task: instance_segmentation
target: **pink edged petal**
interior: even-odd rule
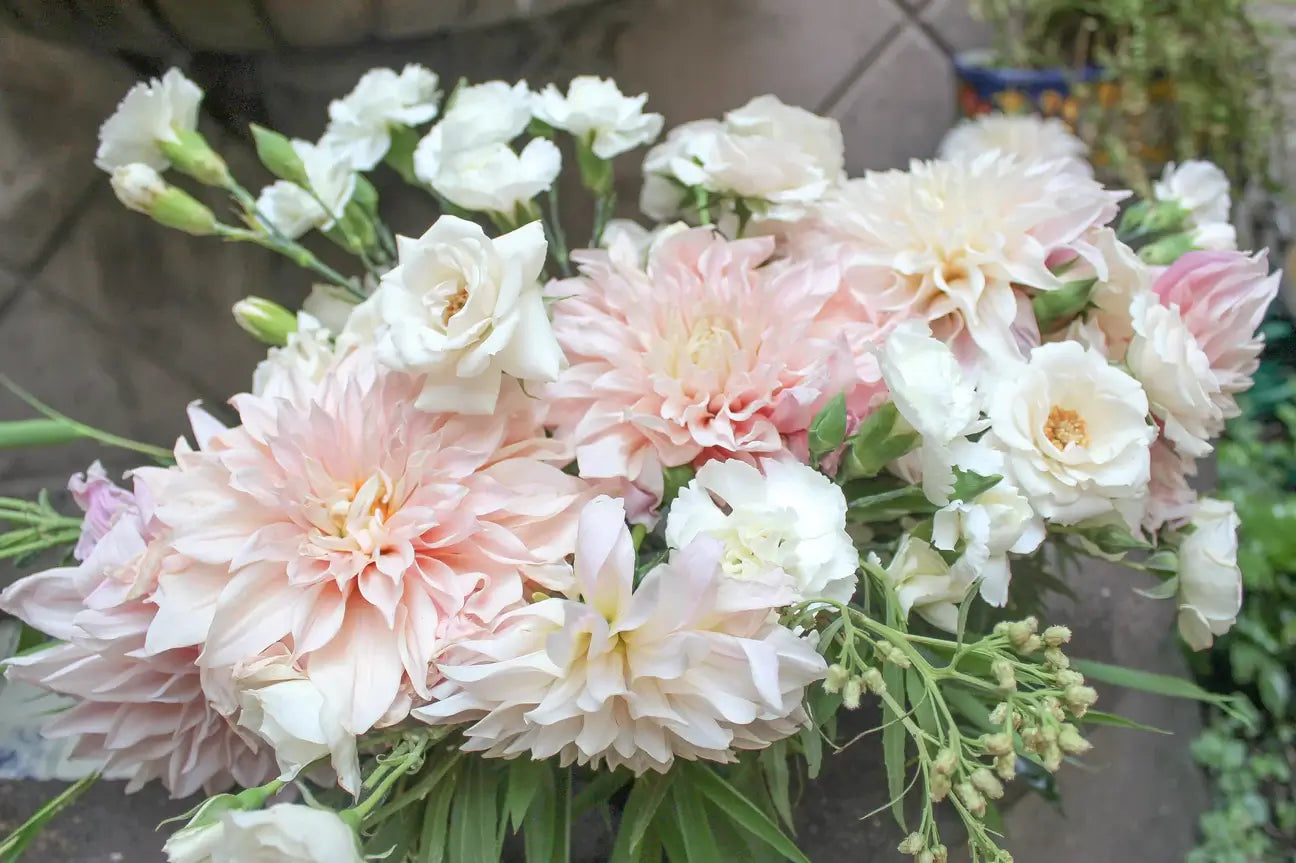
[[[343,727],[351,734],[364,734],[381,719],[397,697],[404,672],[396,634],[391,631],[377,610],[367,604],[353,600],[348,607],[343,626],[328,644],[304,658],[303,665],[310,678],[339,711]]]
[[[222,593],[200,661],[203,666],[212,667],[232,665],[254,656],[289,633],[298,614],[297,604],[303,600],[301,589],[289,582],[281,564],[267,563],[248,567],[234,575]]]

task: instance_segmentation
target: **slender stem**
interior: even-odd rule
[[[352,817],[357,823],[362,821],[368,814],[386,795],[391,789],[423,756],[427,741],[420,741],[404,757],[393,759],[380,767],[367,779],[366,784],[373,780],[375,776],[382,776],[381,781],[377,783],[365,800],[343,813]]]
[[[309,250],[297,243],[256,231],[217,224],[217,234],[228,240],[250,242],[279,253],[292,260],[300,266],[311,270],[321,275],[359,299],[364,299],[365,295],[356,286],[354,280],[345,276],[321,261]]]
[[[104,444],[141,453],[164,463],[168,463],[173,460],[173,453],[165,449],[112,434],[77,421],[57,411],[20,387],[5,375],[0,374],[0,384],[37,411],[48,418],[63,423],[83,436]]]
[[[565,235],[560,221],[558,193],[555,185],[546,194],[549,219],[546,224],[553,249],[554,259],[557,261],[560,273],[565,277],[570,277],[572,272],[568,248]]]
[[[600,247],[609,221],[612,214],[615,210],[616,198],[615,192],[610,192],[606,195],[599,197],[595,203],[594,225],[590,245],[594,248]]]

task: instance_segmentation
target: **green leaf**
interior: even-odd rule
[[[4,863],[16,863],[30,843],[34,841],[49,822],[68,807],[99,778],[99,774],[93,773],[75,782],[55,797],[47,802],[0,843],[0,860]]]
[[[976,696],[964,689],[951,688],[942,691],[946,702],[956,715],[962,717],[975,727],[983,731],[992,732],[998,730],[990,721],[990,709]]]
[[[576,151],[578,166],[583,185],[597,197],[605,197],[613,191],[613,173],[611,160],[601,158],[594,153],[589,142],[577,138],[575,147]]]
[[[1132,730],[1136,730],[1172,736],[1173,732],[1137,722],[1121,716],[1100,711],[1088,710],[1081,721],[1086,724],[1115,727]]]
[[[1040,292],[1032,302],[1041,333],[1047,333],[1066,325],[1088,306],[1093,289],[1097,282],[1096,277],[1067,282],[1060,289]]]
[[[761,752],[759,760],[766,785],[775,810],[779,817],[789,830],[794,830],[794,822],[791,804],[791,785],[786,744],[781,741]]]
[[[902,456],[919,444],[920,438],[900,416],[898,409],[893,402],[887,402],[875,410],[860,426],[851,440],[851,446],[842,462],[837,478],[838,482],[875,476],[890,462]]]
[[[608,801],[615,792],[629,783],[634,778],[630,771],[620,769],[613,771],[601,770],[574,796],[572,804],[573,816],[578,816],[599,804]]]
[[[498,820],[497,788],[489,766],[482,761],[468,761],[463,770],[463,787],[455,796],[450,815],[449,845],[452,850],[450,859],[455,863],[497,863],[499,856],[497,841],[498,833]]]
[[[31,419],[0,422],[0,449],[25,448],[66,444],[86,437],[76,429],[58,420],[46,419]]]
[[[1163,600],[1172,598],[1177,594],[1179,583],[1177,577],[1172,577],[1162,582],[1161,582],[1154,587],[1145,589],[1135,588],[1134,592],[1149,599],[1156,600]]]
[[[518,758],[509,762],[508,771],[508,782],[505,797],[505,812],[515,832],[519,829],[534,798],[544,781],[545,775],[551,768],[550,762]]]
[[[740,793],[713,769],[703,763],[689,762],[685,764],[686,781],[677,785],[691,793],[699,793],[737,824],[795,863],[810,863],[806,857],[767,814]]]
[[[636,779],[633,785],[620,821],[612,855],[610,859],[614,863],[623,863],[634,859],[635,853],[656,813],[672,784],[675,773],[660,774],[651,772]]]
[[[1286,670],[1276,662],[1272,661],[1266,664],[1259,678],[1258,687],[1262,704],[1275,717],[1283,717],[1286,713],[1290,698],[1291,685],[1289,676]]]
[[[1172,697],[1189,699],[1222,706],[1232,703],[1233,697],[1210,692],[1186,679],[1118,666],[1085,659],[1072,659],[1072,667],[1087,678],[1119,687]]]
[[[449,835],[449,819],[452,802],[455,796],[455,790],[459,777],[458,773],[449,773],[441,783],[433,786],[427,797],[421,826],[419,847],[420,851],[418,859],[419,863],[443,863],[447,858]]]
[[[694,476],[693,466],[687,464],[664,468],[662,472],[663,476],[663,493],[660,507],[662,511],[671,504],[683,487],[687,486]]]
[[[413,155],[421,138],[418,130],[402,125],[390,127],[391,139],[391,145],[387,153],[384,157],[384,162],[399,174],[405,182],[415,185],[422,185],[415,172],[413,161]]]
[[[849,504],[847,517],[850,522],[858,524],[895,521],[904,516],[933,513],[936,508],[927,498],[920,486],[906,486],[901,488],[885,491],[851,500]]]
[[[686,852],[685,860],[689,863],[722,863],[726,858],[721,854],[708,820],[706,807],[702,797],[702,790],[691,781],[675,782],[671,788],[675,812]]]
[[[551,770],[543,776],[540,792],[533,802],[523,826],[523,844],[526,863],[551,863],[556,841],[556,780]]]
[[[910,672],[905,674],[905,684],[906,694],[915,720],[921,729],[937,737],[939,728],[933,699],[929,696],[923,685],[923,678],[918,674]]]
[[[954,471],[955,479],[954,488],[951,498],[962,501],[971,501],[998,485],[1002,478],[1000,474],[982,475],[972,471],[967,471],[955,466]]]
[[[570,767],[558,769],[555,779],[556,790],[555,799],[556,820],[554,850],[552,860],[556,863],[569,863],[571,851],[572,802],[572,775]]]
[[[889,799],[893,801],[891,808],[894,817],[902,830],[907,830],[902,799],[905,782],[906,751],[908,735],[898,715],[887,700],[883,699],[882,721],[884,725],[882,733],[882,743]],[[882,670],[886,689],[896,701],[902,711],[905,706],[905,677],[903,669],[887,663]]]
[[[839,393],[825,404],[813,418],[808,431],[807,441],[812,465],[816,465],[824,456],[838,448],[844,442],[847,425],[847,411],[844,393]]]

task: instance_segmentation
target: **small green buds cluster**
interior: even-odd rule
[[[886,689],[882,674],[878,669],[869,667],[859,674],[853,674],[840,664],[834,664],[829,666],[823,685],[826,691],[832,693],[841,693],[844,707],[853,710],[859,707],[863,693],[867,692],[872,694],[881,695]]]
[[[921,833],[910,833],[899,845],[897,850],[901,853],[913,857],[917,863],[947,863],[948,857],[948,848],[940,843],[929,844],[927,840]]]
[[[879,661],[891,664],[899,668],[906,669],[911,668],[911,661],[904,651],[887,641],[879,641],[874,646],[874,652]]]

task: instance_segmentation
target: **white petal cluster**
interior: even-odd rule
[[[416,126],[431,120],[437,115],[440,94],[438,75],[418,64],[407,64],[399,74],[394,69],[380,68],[367,71],[347,96],[331,102],[328,110],[330,121],[324,137],[328,145],[342,153],[355,170],[368,171],[379,164],[391,147],[391,127],[396,126]]]
[[[420,142],[413,156],[416,176],[453,205],[472,211],[496,213],[512,219],[521,207],[552,186],[561,168],[561,155],[554,143],[539,137],[528,142],[519,153],[510,143],[524,132],[531,118],[532,94],[524,81],[511,87],[500,80],[461,88],[454,93],[442,118]]]
[[[254,811],[234,810],[223,812],[211,823],[178,831],[167,842],[163,849],[169,863],[362,863],[363,859],[355,833],[335,812],[303,805],[285,803]]]
[[[399,264],[384,276],[377,291],[352,314],[342,337],[374,345],[378,361],[391,368],[424,376],[423,389],[417,404],[421,409],[488,415],[495,409],[503,375],[530,381],[554,380],[564,362],[542,300],[539,280],[548,247],[540,224],[536,221],[496,238],[489,238],[479,225],[453,216],[443,216],[420,238],[397,237]]]
[[[140,163],[161,172],[169,167],[171,163],[158,147],[158,142],[175,140],[177,132],[191,131],[197,128],[198,111],[204,92],[177,69],[171,68],[159,79],[138,83],[127,93],[114,112],[101,126],[95,165],[108,172],[133,163]]]
[[[1231,207],[1230,184],[1228,177],[1217,165],[1205,160],[1190,160],[1179,164],[1171,163],[1167,165],[1161,178],[1154,185],[1153,193],[1158,201],[1174,202],[1188,212],[1194,229],[1194,241],[1198,248],[1224,251],[1236,249],[1236,232],[1229,220]]]
[[[1178,549],[1178,628],[1186,643],[1195,650],[1203,650],[1211,646],[1214,638],[1227,632],[1232,626],[1241,608],[1243,584],[1237,562],[1238,544],[1237,532],[1240,522],[1231,503],[1213,499],[1202,499],[1190,521],[1193,530],[1184,537]]]
[[[167,192],[168,186],[157,170],[143,163],[132,163],[114,168],[110,177],[111,186],[118,200],[129,209],[146,214],[150,213],[157,201]]]
[[[915,612],[932,625],[949,632],[957,631],[958,608],[974,580],[966,570],[953,570],[940,553],[930,543],[906,533],[884,573],[895,592],[902,613],[907,617],[911,612]]]
[[[808,642],[771,620],[771,610],[788,601],[790,592],[728,578],[722,570],[722,546],[703,536],[646,574],[635,588],[635,555],[622,502],[601,496],[582,512],[574,566],[579,598],[544,600],[505,615],[490,635],[453,646],[438,662],[445,681],[434,690],[434,702],[412,713],[430,723],[473,722],[465,730],[465,750],[506,758],[528,753],[534,758],[558,757],[561,762],[666,772],[676,757],[732,762],[735,749],[757,749],[796,732],[807,720],[802,705],[806,685],[825,676],[827,664]]]
[[[846,502],[840,487],[814,469],[800,462],[765,459],[757,467],[739,460],[707,461],[670,506],[665,535],[669,547],[681,550],[702,535],[723,543],[722,567],[729,577],[780,586],[791,583],[797,601],[822,597],[846,603],[855,591],[858,554],[845,526]]]
[[[321,380],[335,366],[336,358],[331,333],[315,318],[304,311],[297,314],[298,329],[288,335],[285,346],[270,348],[265,359],[258,364],[253,374],[252,394],[269,398],[291,398],[307,391]]]
[[[753,218],[787,220],[803,217],[808,207],[844,179],[844,145],[838,122],[783,103],[771,94],[755,98],[742,107],[726,114],[723,121],[705,120],[687,123],[673,129],[665,141],[650,150],[644,161],[644,179],[640,205],[645,215],[663,222],[675,218],[688,208],[688,187],[698,187],[715,196],[744,200],[753,210]]]
[[[552,84],[534,96],[533,115],[553,127],[567,132],[587,144],[598,158],[608,160],[654,140],[661,132],[663,121],[661,114],[643,112],[647,94],[631,97],[623,95],[615,81],[594,76],[577,76],[571,82],[565,95]]]
[[[942,139],[938,148],[938,157],[949,160],[974,158],[992,150],[1010,154],[1024,161],[1053,162],[1059,170],[1074,172],[1083,176],[1092,176],[1092,168],[1087,160],[1088,146],[1073,134],[1059,118],[1044,118],[1033,114],[1017,115],[991,113],[961,122]]]
[[[266,226],[290,239],[297,239],[312,229],[329,230],[341,216],[354,192],[356,181],[355,173],[346,154],[325,141],[315,144],[301,140],[293,140],[292,146],[303,167],[309,188],[281,180],[263,188],[255,204],[257,216]]]

